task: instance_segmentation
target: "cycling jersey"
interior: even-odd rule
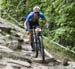
[[[33,22],[34,12],[30,12],[26,19],[27,20],[25,21],[30,23],[32,20]],[[41,20],[46,20],[46,19],[42,12],[39,12],[39,18],[43,19]]]

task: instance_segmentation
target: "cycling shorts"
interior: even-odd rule
[[[30,21],[29,23],[29,27],[27,27],[27,31],[31,31],[31,28],[32,30],[34,26],[35,30],[38,26],[39,28],[39,22],[38,21],[36,22]]]

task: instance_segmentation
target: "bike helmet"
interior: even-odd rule
[[[34,12],[39,12],[40,11],[40,7],[39,6],[35,6],[33,9]]]

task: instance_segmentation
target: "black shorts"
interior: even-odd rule
[[[30,21],[29,24],[29,29],[33,29],[33,26],[34,28],[39,27],[39,22],[38,21],[36,22]]]

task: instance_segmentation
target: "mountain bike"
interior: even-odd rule
[[[33,31],[32,41],[34,46],[35,52],[35,54],[36,52],[35,57],[38,57],[39,53],[39,50],[42,58],[42,62],[46,61],[45,60],[45,56],[44,47],[43,41],[42,30],[39,26],[38,28],[33,27],[32,33]]]

